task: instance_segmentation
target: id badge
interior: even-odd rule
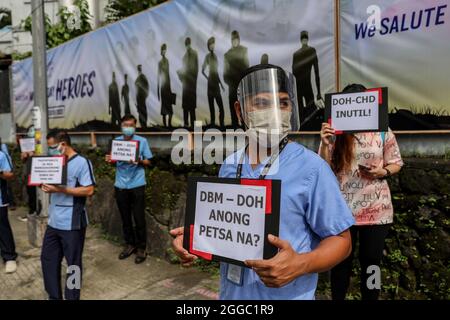
[[[236,265],[231,264],[227,264],[227,280],[231,282],[236,285],[241,286],[243,285],[244,268]]]

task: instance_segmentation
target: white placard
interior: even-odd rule
[[[209,253],[231,259],[242,261],[250,259],[262,259],[264,251],[265,217],[266,193],[266,186],[256,186],[229,184],[198,182],[197,187],[194,230],[193,235],[193,250]]]
[[[36,146],[35,142],[35,138],[21,138],[23,139],[19,139],[20,148],[21,152],[35,152],[35,146]]]
[[[371,91],[365,92],[331,95],[331,125],[335,130],[339,131],[378,130],[379,126],[379,98],[378,91]]]
[[[41,128],[41,111],[39,106],[35,106],[31,109],[32,117],[32,123],[34,127],[36,130],[40,130]]]
[[[57,156],[55,157],[32,157],[31,165],[28,184],[33,185],[49,184],[58,185],[64,183],[63,179],[64,173],[64,166],[65,158],[62,156]]]
[[[137,161],[137,153],[139,146],[139,142],[137,141],[112,140],[111,151],[111,160],[114,161],[122,161],[126,162],[133,161]]]

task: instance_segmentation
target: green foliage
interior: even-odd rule
[[[46,43],[47,48],[52,48],[92,30],[90,23],[92,17],[89,12],[89,6],[87,0],[74,0],[73,5],[77,8],[79,12],[72,12],[65,6],[61,7],[56,15],[57,15],[59,22],[52,24],[48,15],[45,15]],[[25,20],[22,21],[23,26],[26,31],[32,32],[32,17],[28,16]]]
[[[402,263],[407,261],[407,257],[402,254],[401,250],[398,249],[394,249],[390,254],[389,253],[387,257],[391,263]]]
[[[218,262],[213,261],[209,261],[202,259],[196,259],[194,263],[194,267],[200,270],[216,276],[219,276],[220,272],[220,266]]]
[[[28,52],[21,53],[15,52],[12,53],[12,59],[16,61],[25,59],[32,56],[32,51],[28,51]]]
[[[106,15],[106,22],[114,22],[157,5],[166,2],[166,0],[109,0],[107,5],[105,9]]]

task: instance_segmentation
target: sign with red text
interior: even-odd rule
[[[331,127],[335,129],[337,134],[344,132],[363,132],[388,131],[388,117],[387,94],[387,88],[376,88],[374,89],[369,89],[363,92],[349,93],[333,93],[325,95],[325,121],[330,123]]]
[[[279,215],[281,182],[278,180],[210,178],[193,178],[188,179],[188,191],[186,212],[184,246],[189,252],[205,259],[223,261],[244,266],[244,260],[255,259],[267,259],[273,257],[277,252],[277,248],[270,244],[267,239],[267,234],[279,235]]]

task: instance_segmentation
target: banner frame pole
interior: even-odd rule
[[[335,0],[334,2],[335,24],[334,23],[335,33],[335,88],[338,93],[341,89],[340,76],[340,0]]]

